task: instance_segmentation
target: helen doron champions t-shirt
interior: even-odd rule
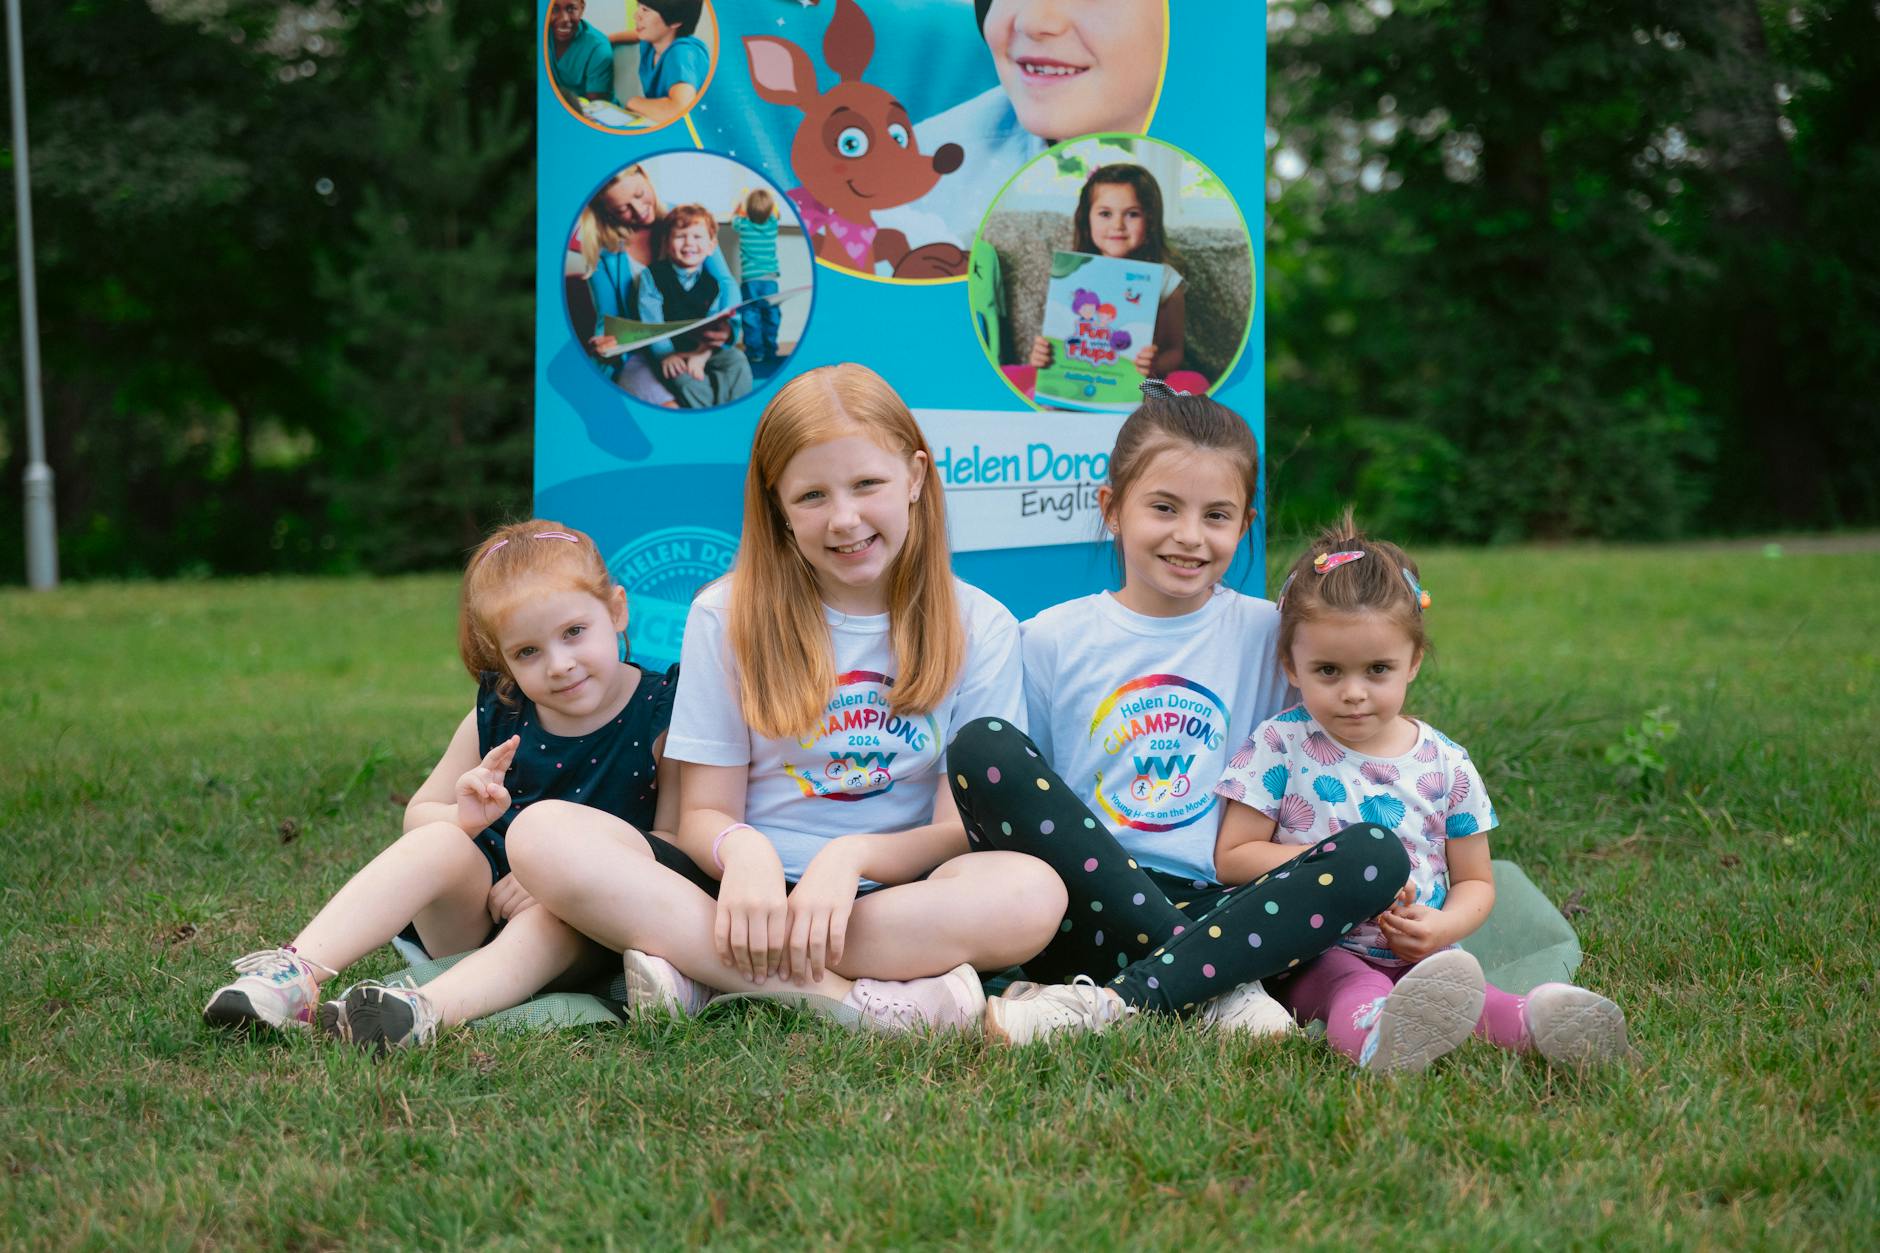
[[[779,853],[787,880],[796,881],[828,840],[847,834],[896,832],[931,822],[945,749],[955,729],[980,716],[1017,719],[1022,679],[1018,628],[1011,614],[984,592],[956,580],[955,589],[968,639],[965,659],[954,691],[930,714],[903,713],[893,708],[894,660],[887,615],[856,617],[823,607],[834,648],[837,684],[817,722],[798,740],[760,736],[746,724],[739,707],[736,667],[728,642],[729,579],[701,591],[688,616],[680,663],[685,679],[677,696],[665,752],[674,759],[708,765],[749,767],[744,819],[768,837]]]
[[[1047,761],[1106,824],[1126,851],[1143,866],[1209,884],[1216,882],[1212,855],[1222,808],[1213,791],[1228,755],[1257,723],[1284,707],[1292,696],[1276,656],[1277,612],[1273,603],[1220,587],[1200,609],[1171,619],[1138,614],[1106,592],[1053,606],[1022,625],[1028,729]]]

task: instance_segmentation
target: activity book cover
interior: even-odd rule
[[[1125,410],[1135,407],[1141,376],[1133,363],[1138,351],[1152,343],[1163,278],[1162,264],[1064,251],[1055,251],[1041,330],[1052,346],[1052,364],[1037,371],[1035,397],[1042,402],[1070,408]]]

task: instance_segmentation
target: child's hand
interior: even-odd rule
[[[711,355],[708,350],[691,354],[687,360],[687,370],[695,380],[701,381],[705,380],[706,366]]]
[[[616,337],[609,335],[601,335],[588,338],[587,345],[590,352],[596,355],[603,355],[617,348],[618,344]]]
[[[521,886],[512,873],[503,877],[491,887],[487,900],[487,909],[493,924],[508,920],[535,904],[534,898]]]
[[[661,363],[661,374],[664,379],[671,380],[678,378],[681,374],[690,372],[686,355],[678,352],[673,352],[665,357]]]
[[[1424,904],[1407,905],[1397,904],[1376,920],[1393,953],[1407,960],[1419,961],[1446,947],[1452,940],[1444,923],[1441,911]]]
[[[1052,364],[1054,357],[1054,351],[1051,342],[1042,335],[1034,338],[1029,358],[1029,364],[1038,368],[1046,368]]]
[[[1159,349],[1158,345],[1151,343],[1144,346],[1137,354],[1134,359],[1134,364],[1139,373],[1146,377],[1150,374],[1154,362]]]
[[[722,851],[724,866],[714,922],[714,944],[721,963],[759,984],[778,969],[787,940],[787,897],[781,864],[773,846],[757,832],[746,829],[736,832],[740,840],[726,840]]]
[[[781,968],[784,977],[800,984],[820,981],[828,965],[841,960],[846,940],[846,930],[859,885],[860,870],[848,848],[839,838],[831,842],[814,857],[788,898],[788,943]]]
[[[519,736],[512,735],[509,739],[493,748],[478,765],[460,777],[456,785],[457,824],[469,835],[476,836],[510,807],[511,799],[503,781],[519,745]]]

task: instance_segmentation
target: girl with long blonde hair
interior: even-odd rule
[[[510,840],[518,874],[538,900],[586,935],[623,952],[634,1006],[692,1013],[720,991],[765,995],[808,1004],[853,1025],[882,1029],[978,1029],[986,1002],[975,969],[999,970],[1032,957],[1057,932],[1067,894],[1046,864],[1019,852],[969,852],[943,770],[943,751],[955,728],[977,718],[1012,718],[1022,698],[1017,624],[997,602],[950,573],[941,482],[925,440],[902,399],[872,370],[847,363],[810,370],[782,387],[757,425],[746,480],[742,544],[732,574],[701,592],[686,621],[680,686],[665,754],[682,763],[678,845],[716,886],[715,894],[653,857],[648,840],[611,816],[575,805],[536,806],[519,818]]]

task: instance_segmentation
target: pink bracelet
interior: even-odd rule
[[[740,821],[729,825],[725,828],[715,837],[711,850],[713,862],[722,873],[726,868],[720,854],[722,843],[729,834],[738,829],[747,829],[756,830],[751,824]]]

